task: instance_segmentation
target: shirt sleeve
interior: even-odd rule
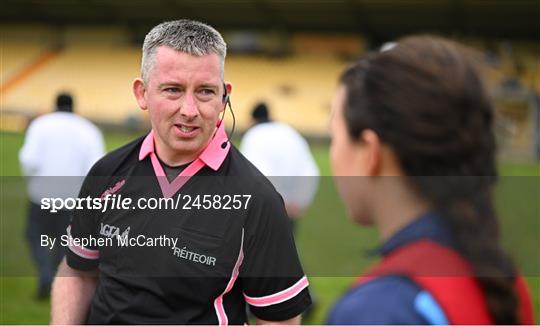
[[[398,276],[388,276],[378,278],[350,291],[337,302],[330,314],[327,323],[331,325],[372,324],[384,324],[388,325],[399,324],[412,324],[416,325],[431,324],[445,324],[446,318],[438,304],[428,293],[407,278]]]
[[[288,218],[282,200],[276,192],[259,196],[251,207],[249,220],[246,224],[246,240],[244,252],[245,256],[243,265],[240,271],[244,297],[254,315],[262,320],[275,321],[286,320],[298,316],[310,306],[311,300],[308,289],[309,282],[302,269],[297,253]]]
[[[67,264],[74,269],[86,271],[96,269],[99,263],[99,248],[94,245],[83,245],[82,240],[99,239],[99,226],[97,214],[98,210],[84,209],[73,209],[70,224],[67,229],[67,236],[69,240],[66,252],[66,256]],[[96,177],[89,174],[84,181],[79,194],[79,198],[89,198],[94,201],[94,198],[99,198],[99,194],[92,190],[91,186],[97,182]]]

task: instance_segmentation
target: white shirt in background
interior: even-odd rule
[[[277,122],[266,122],[255,125],[246,132],[242,140],[240,148],[242,154],[256,166],[264,175],[268,177],[276,189],[282,196],[287,207],[292,204],[304,211],[312,202],[318,189],[319,170],[311,153],[308,143],[298,132],[288,125]]]
[[[28,177],[28,189],[31,201],[38,204],[45,197],[57,197],[64,198],[77,196],[84,177],[96,161],[104,155],[105,151],[103,137],[99,129],[89,121],[75,114],[66,112],[55,112],[36,118],[30,125],[26,133],[24,145],[18,154],[23,174]],[[50,178],[56,176],[61,178]]]

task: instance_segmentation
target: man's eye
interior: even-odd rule
[[[165,88],[164,91],[171,93],[175,93],[179,92],[179,88],[175,87],[168,87],[170,88]]]
[[[201,89],[200,92],[202,95],[211,95],[215,94],[215,91],[211,89]]]

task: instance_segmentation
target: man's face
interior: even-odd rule
[[[220,113],[224,110],[223,95],[223,85],[220,58],[216,53],[197,57],[162,45],[156,52],[153,68],[149,71],[146,83],[139,79],[134,82],[134,92],[141,109],[148,109],[152,126],[155,133],[156,150],[159,157],[168,164],[175,165],[187,163],[195,159],[206,146],[213,136]]]

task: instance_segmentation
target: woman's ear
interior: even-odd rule
[[[362,132],[360,140],[361,145],[363,148],[363,175],[372,176],[403,176],[404,174],[399,158],[392,147],[389,146],[381,141],[377,133],[370,129],[367,129]]]
[[[364,147],[363,150],[362,160],[364,161],[362,165],[364,170],[362,174],[368,176],[376,176],[380,175],[382,171],[381,167],[383,162],[382,161],[383,158],[382,147],[380,139],[376,132],[370,129],[366,129],[361,132],[360,138],[361,146]]]

